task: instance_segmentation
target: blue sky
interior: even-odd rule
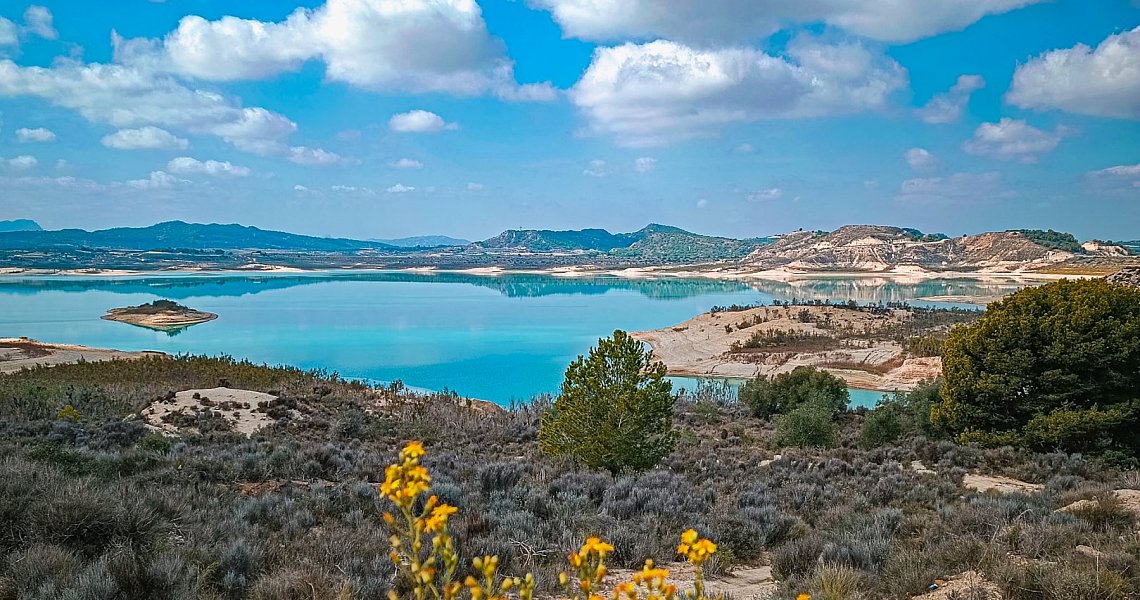
[[[84,0],[0,7],[0,218],[34,218],[47,228],[145,225],[164,220],[235,222],[311,234],[365,238],[438,233],[481,240],[507,228],[603,228],[625,232],[655,221],[706,233],[744,237],[855,223],[892,224],[955,234],[1024,227],[1067,229],[1082,238],[1140,239],[1140,4],[1127,0],[960,0],[952,2],[865,0],[360,0],[225,2],[209,0],[117,0],[115,11]]]

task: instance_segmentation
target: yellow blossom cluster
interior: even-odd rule
[[[426,468],[419,464],[419,460],[424,454],[424,449],[421,443],[413,441],[408,443],[400,454],[400,463],[396,465],[391,465],[386,468],[385,480],[380,486],[381,495],[391,500],[400,508],[410,507],[419,495],[428,491],[431,479]]]
[[[388,467],[385,472],[385,481],[379,485],[380,495],[397,506],[396,514],[384,513],[384,520],[391,531],[391,559],[410,584],[416,600],[458,600],[464,588],[471,600],[532,600],[536,583],[532,573],[522,577],[504,577],[498,574],[499,556],[476,557],[470,564],[477,575],[467,575],[462,584],[456,580],[460,559],[448,529],[450,518],[458,513],[457,508],[441,502],[434,495],[425,499],[421,509],[416,510],[417,502],[430,491],[431,476],[420,463],[425,451],[421,443],[412,441],[400,452],[399,463]],[[607,573],[606,558],[615,551],[614,546],[598,537],[589,537],[578,550],[570,553],[567,560],[573,574],[561,573],[559,579],[570,600],[604,600],[600,594]],[[677,600],[678,588],[667,580],[669,573],[649,560],[641,571],[634,573],[629,581],[618,583],[613,593],[613,600]],[[683,533],[678,550],[695,568],[694,589],[685,593],[688,600],[711,600],[705,595],[702,565],[717,551],[716,543],[700,537],[694,529]],[[400,600],[397,592],[391,591],[388,600]]]

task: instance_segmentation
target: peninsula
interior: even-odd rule
[[[137,306],[111,309],[101,319],[122,322],[146,328],[170,333],[182,330],[190,326],[210,321],[218,318],[216,314],[197,310],[184,306],[172,301],[163,299]]]
[[[663,362],[671,375],[707,377],[744,378],[783,373],[802,365],[814,366],[843,378],[851,387],[887,391],[908,390],[941,374],[941,343],[952,325],[973,321],[982,313],[973,310],[925,308],[899,304],[861,306],[854,303],[827,304],[719,307],[672,327],[631,333],[633,337],[649,344],[653,348],[654,359]]]

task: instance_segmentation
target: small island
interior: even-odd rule
[[[196,310],[182,305],[170,300],[161,299],[137,306],[110,309],[101,319],[122,322],[154,330],[175,334],[190,326],[217,319],[217,314]]]

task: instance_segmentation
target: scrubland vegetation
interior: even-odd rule
[[[404,464],[406,442],[418,439],[427,453],[415,459],[432,475],[407,507],[427,519],[445,504],[448,541],[465,559],[454,564],[454,583],[473,577],[483,597],[517,593],[533,581],[535,598],[563,596],[567,555],[607,547],[605,560],[611,568],[641,569],[648,558],[662,567],[677,559],[678,535],[687,530],[718,545],[702,567],[710,577],[742,565],[770,564],[779,583],[778,598],[909,598],[924,592],[933,580],[977,570],[1007,598],[1023,600],[1124,599],[1140,592],[1140,541],[1135,513],[1109,491],[1140,488],[1123,444],[1095,448],[1095,454],[1047,451],[1020,438],[990,448],[971,443],[961,421],[939,419],[932,407],[956,397],[951,378],[885,400],[876,410],[846,410],[846,397],[826,375],[810,369],[754,384],[739,399],[727,386],[708,385],[693,394],[667,398],[667,442],[650,444],[645,464],[587,463],[574,450],[543,452],[561,417],[591,405],[595,426],[580,430],[579,444],[634,443],[617,435],[603,408],[635,397],[656,407],[664,387],[625,338],[614,337],[571,368],[559,411],[550,398],[500,411],[449,395],[409,397],[398,387],[374,389],[329,374],[259,366],[222,357],[155,358],[38,368],[0,377],[0,599],[206,598],[305,599],[417,597],[407,575],[410,555],[394,549],[384,512],[395,513],[389,465]],[[197,434],[168,439],[151,432],[134,415],[150,401],[175,391],[221,385],[273,393],[283,406],[272,426],[247,436],[227,431],[221,419],[201,419]],[[978,493],[962,487],[966,474],[1003,475],[1042,486],[1035,493]],[[1120,408],[1137,386],[1083,389],[1102,411]],[[624,435],[660,441],[660,410]],[[1135,354],[1126,354],[1114,372],[1135,384]],[[485,581],[488,563],[493,555],[494,579]]]

